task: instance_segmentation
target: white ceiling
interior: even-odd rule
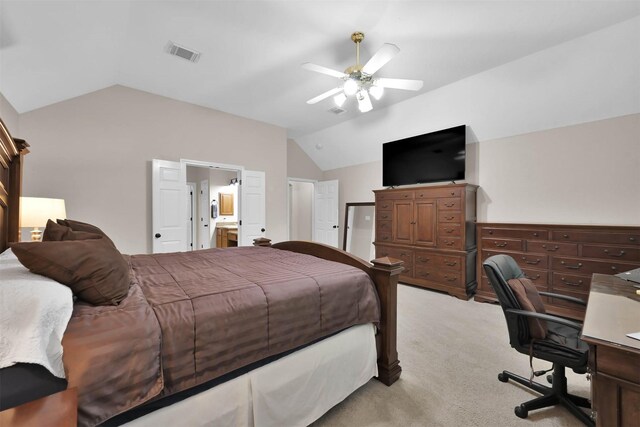
[[[291,137],[302,136],[339,123],[359,115],[355,103],[346,105],[348,112],[338,116],[328,112],[333,105],[330,98],[310,107],[305,101],[337,85],[338,79],[300,69],[300,63],[311,62],[342,71],[355,62],[355,47],[349,36],[356,29],[366,34],[361,55],[364,63],[384,42],[395,43],[402,51],[376,75],[386,77],[421,79],[426,83],[420,92],[387,90],[382,101],[374,101],[374,109],[379,109],[563,42],[631,18],[640,14],[640,2],[636,1],[290,1],[50,1],[0,0],[0,91],[20,113],[118,84],[281,126],[287,128]],[[169,40],[201,52],[200,61],[195,64],[167,54],[164,49]]]

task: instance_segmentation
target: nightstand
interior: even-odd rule
[[[71,388],[0,412],[0,426],[5,427],[38,427],[42,426],[55,427],[77,427],[77,392],[76,388]]]

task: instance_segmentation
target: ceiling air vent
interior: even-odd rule
[[[346,112],[347,111],[343,109],[338,107],[333,107],[331,108],[327,111],[335,114],[338,115],[342,114]]]
[[[200,56],[200,52],[198,52],[176,44],[170,41],[167,46],[166,51],[170,54],[188,60],[192,62],[197,62]]]

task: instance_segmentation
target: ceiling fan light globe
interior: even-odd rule
[[[384,88],[379,86],[374,85],[370,87],[369,92],[369,93],[374,99],[379,100],[381,99],[384,93]]]
[[[358,84],[355,80],[351,79],[347,79],[344,84],[343,88],[344,94],[348,96],[352,96],[356,94],[359,88]]]
[[[337,107],[342,107],[345,102],[347,98],[345,94],[344,93],[340,93],[334,97],[334,103],[335,103]]]
[[[373,107],[370,99],[369,95],[366,90],[360,90],[358,93],[357,97],[358,105],[360,112],[365,113],[372,110]]]

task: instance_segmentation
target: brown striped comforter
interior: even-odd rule
[[[80,421],[91,426],[105,419],[105,407],[126,395],[126,402],[115,402],[117,408],[122,408],[123,404],[153,397],[153,392],[163,396],[182,391],[267,357],[290,350],[354,325],[379,321],[380,309],[374,285],[366,273],[356,268],[306,255],[271,248],[255,247],[241,247],[180,253],[130,256],[134,283],[130,295],[121,305],[126,307],[130,299],[146,298],[147,308],[139,307],[140,319],[109,317],[114,325],[127,336],[144,336],[143,342],[127,344],[128,358],[114,358],[114,364],[124,364],[132,374],[123,373],[119,366],[103,365],[109,379],[98,378],[120,388],[114,397],[113,389],[107,394],[99,390],[100,401],[84,401],[80,388]],[[153,325],[158,325],[163,334],[161,344],[154,339]],[[105,348],[106,358],[114,344],[105,344],[100,337],[94,344]],[[157,352],[161,350],[162,376],[158,379],[159,365]],[[116,345],[122,347],[128,339],[119,341]],[[101,387],[99,382],[85,387]],[[110,417],[122,410],[111,410]],[[70,386],[74,382],[69,369]],[[65,363],[68,350],[65,345]],[[149,317],[150,308],[155,316]]]

